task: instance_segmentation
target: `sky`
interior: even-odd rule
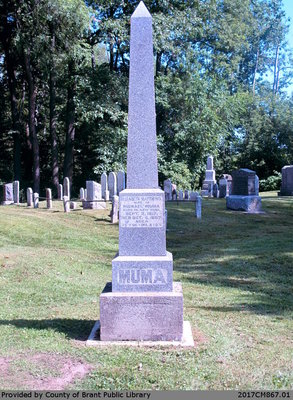
[[[290,47],[293,48],[293,0],[283,0],[284,8],[285,11],[288,18],[289,17],[291,19],[290,24],[290,30],[287,38]],[[288,89],[287,88],[288,93],[292,93],[293,91],[293,85],[292,83]]]

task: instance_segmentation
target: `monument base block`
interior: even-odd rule
[[[83,201],[82,204],[84,209],[105,209],[106,207],[106,203],[101,201],[99,202]]]
[[[113,292],[172,292],[173,288],[173,258],[171,252],[166,252],[166,256],[123,256],[117,255],[112,261],[112,288]]]
[[[261,211],[261,198],[260,196],[252,195],[248,196],[236,195],[231,195],[226,197],[226,205],[227,209],[250,212],[250,213],[259,212]]]
[[[279,197],[284,196],[293,196],[293,191],[288,190],[286,191],[282,190],[284,191],[280,190],[282,191],[278,192],[278,195]]]
[[[10,205],[15,203],[12,201],[4,201],[3,200],[2,205]]]
[[[100,298],[100,325],[101,323],[100,338],[101,341],[137,341],[141,340],[148,341],[181,341],[183,333],[183,296],[181,283],[173,282],[173,292],[112,292],[112,284],[108,282]]]

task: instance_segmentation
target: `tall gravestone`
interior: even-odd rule
[[[213,167],[213,156],[208,156],[207,160],[207,164],[205,174],[205,179],[203,183],[201,194],[203,196],[212,196],[212,193],[213,187],[216,182],[215,175],[215,171]]]
[[[32,188],[27,188],[27,205],[28,207],[32,207],[33,203],[33,192]]]
[[[167,201],[171,201],[172,199],[172,183],[170,179],[168,179],[164,181],[164,186],[165,200]]]
[[[15,204],[19,204],[20,202],[20,192],[19,194],[20,186],[19,181],[14,181],[13,184],[13,192],[14,202]]]
[[[52,190],[49,188],[47,188],[46,191],[46,201],[47,209],[52,209]]]
[[[277,193],[281,196],[293,196],[293,165],[287,165],[282,168],[282,180],[281,189],[279,193]]]
[[[261,198],[258,194],[258,178],[255,172],[249,169],[242,169],[232,172],[232,194],[226,197],[226,205],[228,209],[243,211],[254,213],[261,211]]]
[[[219,181],[219,197],[221,198],[225,198],[227,196],[228,192],[228,183],[227,179],[223,178],[222,177]]]
[[[118,171],[117,176],[117,194],[118,196],[120,192],[125,189],[126,185],[125,180],[125,172],[123,171]]]
[[[63,200],[63,186],[62,184],[58,184],[57,191],[58,189],[58,200]]]
[[[14,203],[14,198],[13,183],[8,183],[3,185],[3,205],[9,205]]]
[[[101,183],[102,197],[104,200],[108,200],[106,198],[106,191],[108,191],[108,183],[107,174],[104,172],[101,176]]]
[[[117,178],[115,173],[114,172],[110,172],[109,174],[108,181],[109,199],[112,200],[114,195],[117,195]]]
[[[68,177],[65,177],[63,183],[63,197],[66,196],[70,201],[70,181]]]
[[[183,333],[183,298],[181,284],[173,282],[173,261],[172,254],[166,251],[165,213],[165,199],[164,192],[158,186],[155,103],[152,28],[152,18],[142,1],[131,16],[130,63],[129,96],[127,170],[127,188],[119,193],[119,252],[112,262],[112,284],[108,283],[100,298],[100,337],[102,341],[137,340],[166,341],[181,341]]]

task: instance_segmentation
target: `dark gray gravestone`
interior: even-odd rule
[[[293,165],[287,165],[289,166],[284,166],[282,169],[282,181],[281,190],[279,194],[281,196],[293,196]]]
[[[107,286],[100,298],[100,317],[101,327],[100,336],[102,341],[137,340],[181,340],[183,332],[183,298],[181,285],[173,283],[173,255],[166,251],[165,195],[158,185],[155,102],[152,30],[152,18],[142,1],[131,16],[130,61],[128,137],[127,170],[127,188],[119,193],[119,252],[112,262],[112,286]]]
[[[255,172],[249,169],[240,169],[240,170],[232,172],[232,194],[226,197],[226,205],[228,209],[243,211],[254,213],[261,211],[261,199],[258,193],[258,178]]]

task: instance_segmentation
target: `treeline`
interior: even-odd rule
[[[183,187],[197,187],[200,183],[208,153],[214,155],[217,174],[241,167],[255,169],[261,180],[270,177],[284,165],[293,162],[293,98],[286,95],[285,90],[292,76],[291,53],[287,46],[288,21],[283,10],[282,0],[146,0],[145,4],[153,15],[157,125],[160,180],[169,177]],[[126,168],[129,49],[130,16],[140,1],[88,0],[0,0],[0,181],[20,180],[24,185],[33,186],[35,193],[48,186],[56,188],[60,180],[67,175],[72,181],[74,191],[88,179],[98,179],[102,172]]]

